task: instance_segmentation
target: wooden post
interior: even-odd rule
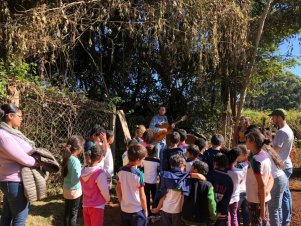
[[[115,139],[114,140],[113,144],[111,145],[111,149],[113,157],[113,159],[115,159],[116,147],[116,106],[113,106],[112,113],[110,114],[109,129],[113,131]]]
[[[122,129],[125,139],[125,143],[129,140],[131,140],[131,137],[129,129],[127,123],[124,111],[122,110],[118,110],[117,113],[119,119],[121,124]]]

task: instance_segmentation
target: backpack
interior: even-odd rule
[[[184,221],[196,223],[208,223],[210,219],[210,217],[208,207],[208,194],[209,190],[212,185],[209,182],[205,181],[201,182],[191,178],[190,183],[190,191],[188,196],[184,196],[184,201],[182,209],[182,217]]]

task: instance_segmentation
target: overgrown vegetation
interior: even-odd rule
[[[90,98],[100,100],[119,97],[118,107],[138,115],[142,112],[147,115],[152,115],[159,102],[168,105],[170,114],[174,117],[187,113],[197,117],[200,112],[206,116],[196,121],[206,127],[208,116],[213,116],[213,121],[219,120],[219,127],[223,127],[230,116],[234,119],[237,114],[237,104],[245,79],[256,41],[255,35],[262,20],[262,15],[268,3],[272,2],[271,9],[268,13],[260,45],[260,50],[256,56],[254,78],[271,76],[271,73],[261,74],[260,69],[266,67],[259,63],[264,58],[267,63],[274,62],[281,64],[287,60],[269,56],[283,39],[300,31],[300,0],[283,0],[271,1],[261,0],[247,1],[217,0],[169,1],[127,1],[123,0],[111,1],[25,1],[1,1],[0,6],[1,12],[0,23],[5,25],[0,31],[0,51],[5,67],[20,59],[28,63],[33,62],[37,65],[37,73],[43,84],[49,84],[64,89],[85,91]],[[225,114],[230,109],[231,114]],[[279,72],[283,69],[275,68]],[[209,122],[208,127],[213,126]]]

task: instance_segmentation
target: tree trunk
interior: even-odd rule
[[[252,74],[254,66],[256,59],[257,50],[262,36],[263,30],[267,16],[270,10],[272,1],[274,0],[268,0],[268,1],[263,12],[261,16],[261,20],[260,20],[256,38],[255,43],[255,45],[251,54],[250,63],[246,70],[244,82],[240,95],[239,104],[237,111],[237,115],[235,123],[235,129],[236,129],[239,123],[239,119],[241,115],[247,93],[247,90],[249,86],[252,76]]]
[[[222,111],[222,134],[224,137],[225,139],[227,136],[227,124],[228,116],[227,111],[228,113],[229,99],[229,86],[228,79],[226,79],[222,81],[221,86],[221,93]]]

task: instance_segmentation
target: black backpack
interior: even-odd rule
[[[210,221],[210,217],[208,205],[208,194],[209,190],[212,186],[210,182],[206,181],[199,181],[195,179],[190,179],[190,191],[189,196],[184,196],[184,203],[182,209],[182,217],[184,221],[187,221],[193,223],[207,223]]]

